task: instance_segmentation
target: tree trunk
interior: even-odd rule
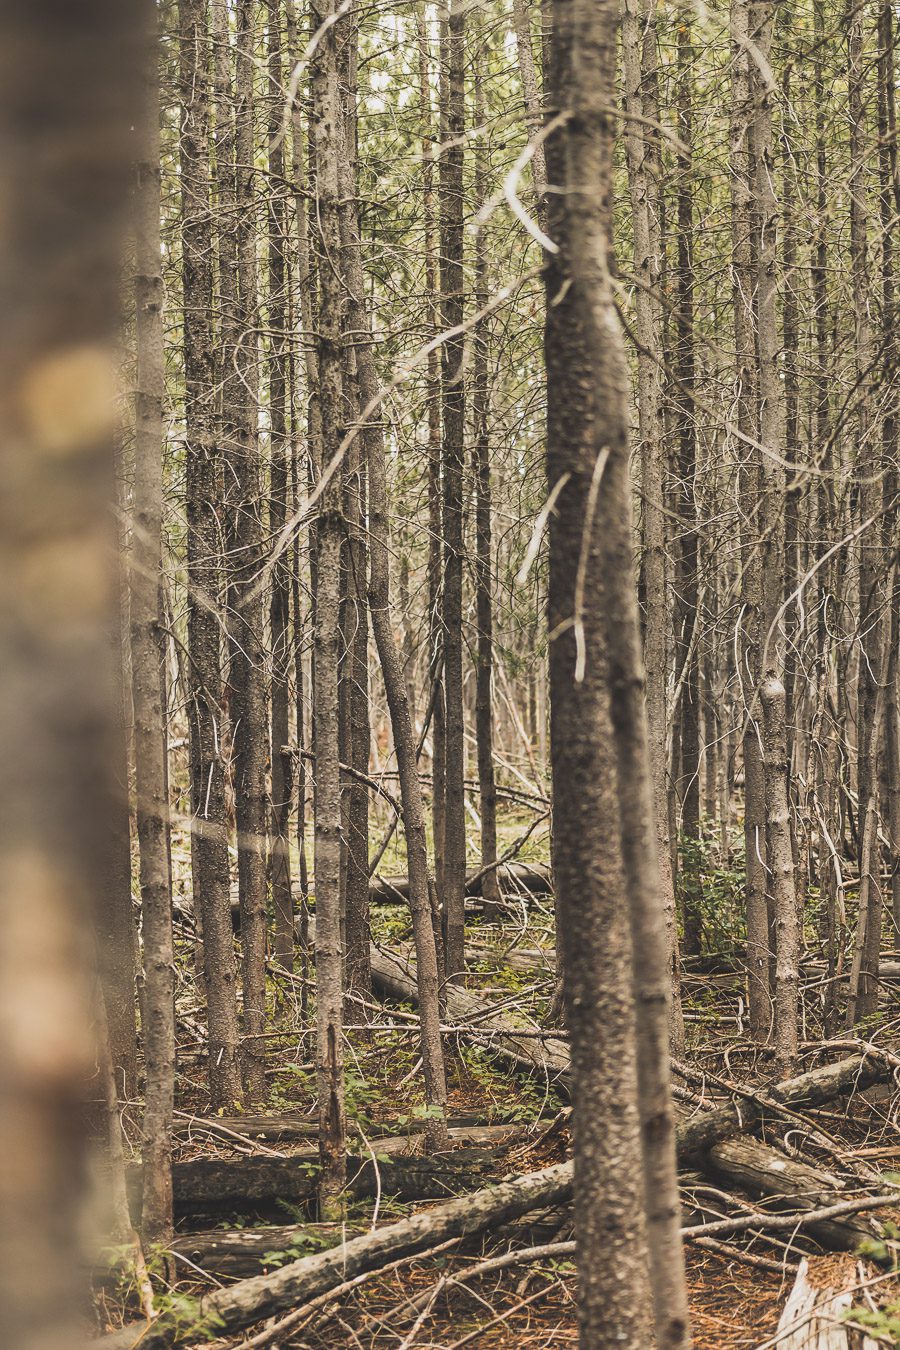
[[[166,755],[164,636],[161,622],[164,405],[165,398],[160,225],[159,89],[155,43],[149,48],[140,127],[135,196],[135,266],[136,360],[134,477],[131,577],[131,642],[136,784],[144,970],[143,1041],[146,1075],[142,1149],[147,1175],[144,1238],[165,1242],[172,1232],[171,1138],[175,1071],[174,964]]]
[[[286,246],[287,242],[285,199],[281,183],[285,175],[284,136],[280,133],[283,117],[283,74],[280,0],[267,0],[268,44],[268,139],[269,143],[268,254],[269,391],[270,459],[269,519],[270,536],[277,540],[287,518],[290,445],[287,430],[287,364],[288,358]],[[294,924],[289,835],[291,804],[290,758],[283,750],[290,740],[290,676],[293,653],[290,638],[290,554],[286,548],[275,560],[272,570],[269,614],[272,660],[270,724],[271,824],[270,862],[272,899],[275,920],[274,953],[281,968],[293,970]]]
[[[678,133],[684,148],[678,156],[675,382],[674,414],[676,423],[675,508],[678,520],[680,546],[676,564],[676,663],[682,696],[678,702],[680,762],[676,791],[680,805],[680,859],[679,876],[682,905],[685,955],[700,955],[703,923],[700,906],[700,666],[697,648],[698,550],[695,493],[697,443],[694,404],[695,363],[694,340],[694,262],[692,162],[691,158],[693,53],[689,11],[683,8],[678,19]]]
[[[341,542],[344,529],[340,467],[333,460],[340,442],[343,420],[341,336],[342,281],[332,261],[340,256],[339,167],[342,153],[338,42],[346,21],[336,19],[334,0],[323,0],[310,14],[313,33],[325,24],[312,63],[312,138],[316,169],[315,191],[323,264],[319,269],[318,378],[324,455],[317,469],[320,496],[316,524],[316,563],[313,731],[315,750],[315,880],[316,916],[317,1067],[321,1164],[320,1203],[323,1218],[337,1217],[346,1168],[342,1025],[343,996],[340,885],[341,861],[341,810],[339,756],[339,703],[338,692]]]
[[[475,327],[472,385],[472,407],[474,434],[473,473],[475,481],[475,569],[477,637],[475,727],[481,823],[481,867],[491,869],[484,874],[482,886],[486,916],[497,918],[500,895],[497,869],[497,799],[494,769],[493,716],[493,569],[490,429],[490,392],[488,378],[488,327],[482,319]],[[488,302],[488,269],[485,235],[483,226],[477,233],[475,243],[475,308],[480,313]],[[479,148],[476,153],[476,200],[483,203],[487,194],[487,174],[483,151]],[[475,102],[475,123],[480,126],[484,120],[482,85],[476,81]]]
[[[240,0],[236,10],[234,146],[235,156],[235,230],[237,259],[237,329],[235,346],[228,354],[235,371],[230,398],[233,438],[226,480],[229,544],[229,628],[233,758],[242,949],[243,1028],[241,1070],[248,1097],[265,1097],[265,1040],[266,865],[267,821],[266,774],[269,731],[263,664],[263,598],[258,576],[261,559],[262,513],[258,427],[259,394],[254,113],[255,36],[256,0]]]
[[[802,919],[798,911],[790,817],[790,767],[787,756],[787,733],[785,716],[783,606],[785,570],[785,544],[784,397],[777,312],[779,274],[777,244],[780,209],[775,193],[776,175],[771,111],[776,93],[770,74],[764,78],[756,61],[751,61],[751,90],[754,100],[752,139],[758,215],[757,304],[758,385],[760,416],[759,476],[761,512],[761,583],[760,666],[765,793],[768,827],[768,856],[776,953],[775,994],[776,1055],[780,1073],[786,1077],[795,1065],[798,1036],[798,972]],[[759,2],[754,11],[753,37],[763,62],[769,63],[776,6]]]
[[[216,501],[221,491],[221,458],[209,390],[216,385],[216,362],[212,322],[213,306],[212,247],[210,224],[208,81],[210,59],[206,0],[180,0],[180,84],[182,111],[180,146],[182,197],[182,265],[186,446],[186,480],[189,684],[188,699],[191,782],[191,858],[194,907],[201,926],[208,1037],[208,1071],[211,1102],[216,1109],[232,1105],[241,1096],[237,1019],[224,766],[226,736],[221,665],[220,540]]]
[[[443,684],[445,709],[443,883],[442,902],[446,978],[461,979],[465,971],[464,889],[466,868],[462,610],[463,596],[463,481],[466,413],[465,407],[464,336],[461,332],[442,343],[442,501],[443,579],[442,602],[443,644]],[[441,324],[444,330],[458,329],[464,315],[463,239],[464,223],[463,141],[464,127],[465,9],[462,0],[449,0],[449,9],[442,27],[441,53],[441,138],[443,147],[439,162]]]
[[[658,166],[658,145],[638,120],[646,114],[656,120],[656,28],[649,0],[626,0],[623,16],[623,58],[627,120],[625,132],[634,243],[634,269],[641,283],[635,294],[636,325],[638,342],[638,406],[641,447],[643,574],[645,600],[644,657],[647,674],[647,719],[654,794],[660,886],[666,920],[668,957],[672,987],[672,1040],[674,1049],[683,1045],[684,1031],[679,988],[678,943],[669,831],[666,750],[669,607],[666,580],[665,504],[663,498],[664,423],[662,405],[662,337],[658,289],[660,278],[660,241],[655,181]]]
[[[642,1168],[636,1085],[634,989],[628,971],[632,939],[625,919],[639,833],[654,871],[650,891],[657,885],[652,835],[646,840],[652,809],[639,822],[631,807],[650,808],[650,801],[630,801],[621,814],[622,832],[598,829],[599,820],[620,819],[613,782],[633,753],[633,691],[619,686],[638,639],[631,561],[630,510],[616,526],[610,517],[628,503],[627,439],[621,339],[616,330],[607,269],[612,135],[608,117],[615,58],[615,6],[581,4],[554,10],[551,112],[568,113],[565,132],[548,141],[549,233],[561,250],[547,266],[548,488],[559,493],[550,525],[551,747],[554,793],[554,867],[574,1084],[575,1200],[579,1252],[581,1344],[646,1345],[646,1217],[639,1192],[623,1185],[624,1175],[636,1183]],[[659,1323],[660,1344],[683,1344],[688,1331],[681,1298],[672,1302]],[[622,624],[624,648],[609,650],[609,630],[599,617],[610,602]],[[668,1188],[653,1201],[652,1225],[656,1230],[669,1199]],[[610,703],[625,720],[620,739],[614,743]],[[664,1055],[668,1037],[664,960],[663,979]],[[626,790],[642,794],[650,779],[641,775]],[[665,1242],[654,1259],[654,1276],[669,1255]]]
[[[7,770],[0,783],[0,1150],[0,1303],[4,1344],[16,1350],[67,1350],[81,1341],[85,1323],[83,1220],[87,1166],[83,1102],[96,1068],[91,1010],[91,921],[116,866],[109,856],[111,820],[121,819],[122,797],[112,757],[118,698],[110,635],[116,579],[110,563],[115,545],[114,361],[125,215],[141,84],[152,56],[150,6],[91,0],[77,7],[36,1],[28,5],[5,4],[0,15],[0,188],[4,205],[0,244],[4,292],[0,323],[0,753]]]
[[[748,1004],[751,1036],[758,1042],[765,1041],[771,1032],[769,914],[766,890],[765,836],[765,794],[760,731],[751,710],[759,680],[759,633],[762,598],[761,566],[758,548],[759,478],[757,454],[750,448],[757,429],[756,406],[754,298],[757,286],[753,270],[753,163],[749,135],[754,109],[751,82],[749,0],[731,0],[730,25],[733,40],[732,61],[731,156],[732,168],[732,279],[736,359],[736,420],[738,435],[744,581],[743,645],[740,655],[740,686],[745,715],[743,742]]]
[[[364,779],[369,772],[371,735],[369,709],[366,494],[366,464],[358,437],[348,448],[345,461],[344,489],[346,518],[344,615],[345,619],[344,669],[347,761],[354,771],[346,788],[346,834],[345,949],[347,989],[371,994],[368,849],[369,831],[369,788]],[[358,22],[355,5],[349,10],[344,65],[346,69],[343,128],[348,189],[341,194],[341,244],[345,262],[361,247],[356,226],[357,103],[356,82]],[[344,391],[348,417],[357,420],[362,399],[359,349],[360,334],[368,324],[361,289],[348,301],[345,319],[346,349],[355,374]]]

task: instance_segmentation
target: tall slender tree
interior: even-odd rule
[[[165,645],[161,608],[165,370],[160,232],[159,88],[156,41],[148,43],[135,187],[135,317],[136,348],[135,429],[131,572],[131,658],[142,929],[144,960],[143,1040],[146,1076],[143,1128],[143,1185],[142,1224],[145,1237],[165,1241],[173,1225],[171,1155],[175,1070],[174,962],[168,804]]]
[[[465,813],[465,739],[463,693],[463,488],[466,423],[464,313],[464,207],[463,156],[465,116],[465,7],[461,0],[451,0],[442,23],[441,52],[441,150],[439,172],[441,320],[444,330],[453,332],[441,345],[442,411],[442,502],[443,576],[442,601],[443,683],[445,709],[443,887],[444,958],[448,978],[459,979],[465,970],[464,901],[466,865]]]
[[[181,0],[179,18],[181,104],[180,177],[182,188],[182,274],[185,394],[189,688],[188,693],[192,817],[191,855],[194,904],[203,940],[203,970],[207,1012],[209,1088],[215,1109],[240,1099],[241,1085],[237,1060],[239,1034],[235,994],[235,967],[230,902],[230,877],[225,789],[226,734],[221,663],[221,533],[217,511],[222,469],[216,410],[211,402],[216,383],[216,361],[213,325],[213,287],[209,147],[209,34],[207,0]]]

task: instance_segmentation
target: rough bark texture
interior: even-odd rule
[[[694,263],[692,153],[693,116],[692,99],[693,51],[689,7],[681,7],[678,24],[678,66],[677,127],[682,146],[678,156],[677,201],[677,239],[674,372],[675,376],[674,413],[675,424],[674,502],[679,538],[675,570],[675,630],[676,664],[680,694],[677,707],[677,743],[680,756],[675,780],[680,811],[678,840],[681,860],[679,875],[683,921],[683,950],[693,956],[701,951],[702,923],[698,877],[700,841],[700,670],[695,631],[698,624],[698,546],[695,480],[697,469],[697,436],[694,404],[696,365],[694,342]]]
[[[780,1076],[788,1078],[797,1065],[798,1039],[800,925],[796,893],[790,819],[789,790],[789,767],[786,730],[786,694],[784,684],[774,676],[764,681],[760,691],[766,752],[765,765],[765,782],[770,870],[776,933],[776,973],[775,996],[776,1063]]]
[[[782,605],[785,570],[784,396],[777,308],[780,271],[777,244],[780,210],[775,191],[776,174],[772,114],[776,91],[769,73],[762,75],[759,61],[769,63],[776,6],[758,2],[753,9],[753,39],[761,58],[750,62],[754,114],[752,139],[758,221],[757,296],[757,333],[760,455],[759,462],[761,554],[760,692],[771,904],[770,930],[775,931],[775,1037],[780,1072],[787,1075],[794,1065],[798,1035],[798,976],[800,923],[794,873],[789,804],[790,768],[788,760],[784,676],[784,641]]]
[[[493,565],[489,409],[490,397],[488,370],[488,327],[483,319],[475,328],[472,386],[472,408],[474,428],[473,474],[475,482],[475,563],[477,639],[475,721],[481,826],[481,867],[490,869],[483,877],[482,892],[489,914],[499,900],[499,883],[495,866],[497,858],[497,798],[494,765],[492,684],[493,680]],[[477,233],[475,244],[475,312],[483,310],[489,300],[486,244],[483,229]],[[484,153],[480,148],[476,153],[476,200],[485,201],[487,194],[487,177]],[[475,122],[480,126],[485,118],[481,83],[476,81],[475,102]]]
[[[548,232],[560,250],[548,259],[545,349],[548,377],[547,491],[559,493],[550,524],[549,594],[551,757],[554,804],[553,860],[574,1096],[575,1220],[579,1257],[579,1325],[582,1345],[645,1346],[649,1331],[642,1314],[648,1302],[644,1213],[639,1179],[641,1150],[637,1108],[634,1011],[630,975],[631,946],[618,829],[598,829],[599,821],[616,820],[615,759],[610,721],[608,654],[600,621],[602,585],[596,497],[607,458],[593,434],[618,386],[610,387],[607,342],[598,350],[588,311],[590,293],[573,284],[573,258],[588,249],[576,212],[596,213],[607,229],[610,136],[590,112],[590,83],[601,100],[609,94],[615,25],[612,5],[577,7],[555,4],[547,113],[569,112],[570,122],[547,142]]]
[[[732,179],[732,279],[737,373],[736,420],[739,443],[743,541],[748,559],[745,565],[743,632],[740,673],[746,719],[743,741],[744,774],[748,1001],[751,1033],[758,1042],[766,1039],[771,1031],[769,918],[766,890],[764,781],[760,732],[754,717],[750,715],[759,678],[759,632],[761,604],[761,566],[758,547],[759,473],[756,453],[749,442],[756,434],[755,324],[753,306],[756,284],[753,268],[753,169],[749,135],[754,106],[751,93],[750,21],[748,0],[731,0],[730,25],[733,40],[731,133]]]
[[[622,334],[614,310],[606,261],[609,245],[613,127],[609,117],[615,66],[615,6],[593,6],[586,1],[575,9],[572,70],[572,118],[568,134],[568,241],[578,316],[593,356],[594,398],[586,445],[591,474],[583,507],[581,554],[589,571],[588,546],[596,556],[595,593],[584,590],[584,619],[578,614],[578,578],[574,596],[576,625],[593,623],[588,607],[596,604],[601,628],[599,659],[605,658],[624,882],[620,894],[629,915],[636,1032],[638,1107],[641,1129],[641,1167],[656,1340],[659,1347],[688,1346],[690,1339],[682,1250],[668,1054],[671,991],[666,954],[664,919],[655,851],[656,836],[644,700],[644,683],[634,570],[629,461],[627,378]]]

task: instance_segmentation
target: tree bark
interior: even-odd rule
[[[678,707],[678,742],[680,754],[676,794],[680,805],[679,876],[683,921],[683,946],[686,955],[700,955],[702,935],[702,916],[700,906],[700,666],[696,640],[699,551],[696,518],[695,481],[697,466],[697,442],[695,410],[693,182],[691,143],[693,116],[692,107],[693,53],[689,8],[683,8],[678,17],[678,132],[683,148],[678,155],[675,374],[674,416],[676,424],[675,504],[680,542],[676,563],[675,618],[676,665],[681,691]]]
[[[175,1073],[174,964],[167,780],[167,745],[164,644],[161,616],[164,413],[165,386],[160,235],[159,91],[156,44],[150,45],[144,77],[135,194],[135,266],[136,360],[134,479],[131,572],[131,643],[136,785],[144,971],[143,1042],[146,1075],[142,1150],[147,1174],[144,1238],[164,1242],[172,1231],[171,1137]]]
[[[473,474],[475,481],[475,574],[477,635],[475,721],[481,826],[481,867],[489,869],[483,876],[482,891],[487,917],[497,917],[500,894],[496,867],[497,853],[497,796],[494,770],[493,667],[493,568],[490,418],[490,393],[488,371],[488,327],[484,319],[475,326],[472,384],[472,408],[474,435]],[[478,313],[486,307],[488,299],[488,266],[485,233],[482,225],[475,238],[475,306]],[[487,172],[483,150],[476,150],[476,200],[483,203],[487,194]],[[475,122],[480,126],[484,119],[482,84],[478,80],[475,93]]]
[[[208,1036],[208,1074],[211,1101],[216,1109],[232,1105],[242,1094],[237,1060],[239,1037],[235,992],[235,965],[230,903],[230,876],[224,770],[226,733],[221,662],[221,542],[215,501],[221,493],[221,461],[214,408],[210,406],[210,391],[217,384],[213,321],[212,241],[210,228],[209,87],[210,57],[206,0],[180,0],[180,84],[182,123],[179,143],[182,192],[182,274],[185,393],[189,689],[188,694],[191,783],[191,854],[193,899],[202,934],[204,983]]]
[[[339,756],[339,699],[338,695],[341,543],[344,529],[340,468],[332,462],[340,442],[343,422],[341,333],[342,283],[334,262],[340,257],[339,167],[342,153],[338,43],[345,21],[336,18],[334,0],[325,0],[311,10],[312,32],[322,30],[312,63],[312,139],[316,170],[315,186],[322,264],[318,271],[318,374],[323,456],[317,472],[320,495],[316,527],[316,563],[313,730],[316,759],[315,782],[315,875],[316,921],[317,1066],[321,1165],[320,1205],[323,1218],[337,1217],[346,1170],[342,1026],[343,970],[341,938],[341,809]]]
[[[258,576],[262,553],[262,506],[258,428],[259,376],[255,167],[254,48],[257,11],[255,0],[239,0],[236,12],[234,133],[235,215],[237,270],[236,340],[227,357],[232,360],[236,377],[231,387],[229,413],[234,431],[226,480],[229,557],[229,629],[233,759],[242,949],[243,1033],[241,1069],[247,1096],[258,1099],[265,1097],[265,1039],[266,867],[267,823],[266,774],[269,731],[263,664],[263,598]]]
[[[765,1041],[771,1032],[769,912],[766,890],[765,835],[765,794],[760,730],[752,713],[759,676],[759,637],[762,601],[761,561],[759,555],[759,465],[752,441],[757,432],[754,297],[757,289],[753,266],[754,176],[750,137],[754,108],[751,85],[750,14],[749,0],[731,0],[730,25],[733,40],[732,61],[731,155],[732,169],[732,279],[736,359],[736,398],[744,574],[743,646],[740,655],[740,681],[745,720],[743,740],[744,786],[745,894],[747,934],[747,967],[750,1031],[756,1042]]]
[[[658,145],[640,120],[646,115],[656,120],[656,24],[649,0],[626,0],[623,15],[623,58],[626,114],[625,140],[634,240],[634,267],[641,284],[634,294],[638,343],[638,398],[642,492],[643,589],[645,597],[644,660],[646,665],[648,734],[654,794],[659,882],[665,913],[668,957],[672,987],[672,1044],[676,1050],[684,1044],[684,1027],[680,1001],[677,927],[669,829],[667,774],[667,698],[669,609],[666,576],[665,504],[663,494],[664,421],[662,403],[662,333],[659,297],[661,244],[655,178],[659,169]]]
[[[269,527],[272,538],[278,539],[288,512],[290,446],[287,427],[287,369],[288,357],[286,248],[288,240],[284,190],[281,185],[285,175],[284,138],[281,131],[283,116],[283,72],[280,0],[267,0],[268,48],[268,165],[271,178],[267,208],[268,242],[269,401],[270,451]],[[269,614],[272,667],[270,725],[271,821],[270,864],[272,899],[275,920],[274,953],[281,968],[293,970],[294,924],[289,835],[292,787],[290,760],[282,751],[290,739],[290,675],[293,655],[290,637],[290,553],[286,550],[273,562]]]
[[[466,411],[465,403],[464,336],[461,332],[441,344],[442,406],[442,495],[443,587],[442,591],[443,683],[445,713],[443,881],[442,900],[445,972],[448,979],[462,979],[465,969],[464,889],[466,864],[465,810],[465,732],[464,728],[462,612],[463,596],[463,485]],[[463,231],[464,227],[463,137],[464,129],[465,7],[461,0],[450,0],[446,18],[442,21],[441,60],[441,152],[439,167],[441,320],[443,330],[458,329],[464,317]]]

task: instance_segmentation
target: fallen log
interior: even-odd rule
[[[201,1298],[192,1316],[185,1316],[184,1309],[165,1311],[152,1323],[138,1322],[102,1338],[98,1343],[105,1350],[131,1350],[139,1344],[143,1350],[154,1350],[195,1340],[206,1331],[229,1334],[306,1302],[363,1271],[379,1269],[400,1258],[410,1257],[453,1238],[469,1237],[536,1209],[560,1204],[571,1197],[572,1171],[570,1163],[561,1163],[524,1177],[478,1191],[318,1254],[296,1260],[267,1275],[255,1276]]]
[[[890,1064],[873,1054],[854,1055],[758,1091],[749,1090],[718,1109],[697,1115],[679,1128],[679,1154],[686,1159],[704,1153],[716,1143],[737,1132],[744,1132],[762,1121],[766,1115],[776,1115],[778,1104],[799,1110],[814,1107],[842,1095],[863,1090],[890,1077]],[[472,1034],[502,1059],[539,1076],[567,1097],[570,1060],[568,1042],[551,1033],[536,1039],[521,1033],[532,1029],[519,1027],[470,991],[455,985],[447,987],[447,1014],[454,1024],[468,1028],[458,1034]],[[372,946],[371,951],[373,986],[380,995],[415,1004],[418,1000],[414,965]]]
[[[345,1238],[355,1236],[353,1230],[334,1223],[307,1223],[287,1225],[270,1225],[230,1229],[214,1228],[176,1235],[169,1249],[173,1256],[193,1268],[217,1278],[238,1279],[261,1273],[307,1252],[326,1249]],[[491,1231],[498,1241],[548,1241],[558,1233],[566,1218],[565,1210],[555,1207],[552,1211],[533,1212],[519,1217]],[[370,1224],[367,1218],[362,1226],[368,1231]]]
[[[704,1170],[713,1170],[755,1194],[777,1194],[792,1166],[786,1155],[744,1134],[784,1106],[793,1110],[810,1108],[890,1078],[891,1067],[887,1060],[870,1054],[856,1055],[755,1092],[739,1094],[718,1109],[697,1114],[677,1126],[677,1142],[679,1163],[694,1161]],[[563,1093],[568,1094],[569,1046],[559,1038],[537,1041],[516,1036],[516,1028],[470,992],[455,986],[448,989],[448,1013],[455,1022],[491,1030],[490,1049],[523,1070],[537,1073]],[[372,948],[373,986],[388,996],[416,1002],[415,976],[399,959]],[[804,1184],[821,1197],[839,1198],[830,1173],[810,1167],[804,1174]],[[850,1222],[831,1231],[831,1245],[845,1248],[855,1246]],[[827,1227],[816,1235],[829,1243]]]
[[[756,1139],[739,1136],[717,1144],[709,1151],[708,1162],[712,1169],[746,1191],[769,1198],[771,1211],[789,1211],[794,1214],[818,1210],[846,1198],[846,1184],[842,1179],[820,1168],[807,1165]],[[881,1236],[881,1228],[873,1221],[864,1215],[847,1215],[819,1220],[808,1225],[808,1230],[824,1245],[837,1250],[853,1251],[863,1242]]]
[[[571,1199],[573,1172],[571,1161],[465,1196],[372,1233],[360,1236],[324,1252],[300,1258],[268,1274],[251,1277],[201,1298],[191,1317],[165,1310],[154,1323],[137,1323],[101,1339],[102,1350],[131,1350],[139,1344],[146,1350],[186,1343],[205,1333],[234,1333],[263,1319],[303,1305],[361,1273],[378,1270],[402,1258],[409,1258],[452,1239],[472,1236],[535,1209],[559,1204]],[[769,1219],[769,1226],[787,1227],[805,1222],[803,1213]],[[766,1225],[765,1216],[727,1222],[729,1228]],[[723,1227],[714,1223],[706,1226],[712,1234]]]
[[[200,1158],[173,1164],[174,1209],[176,1218],[229,1213],[262,1214],[282,1210],[285,1205],[306,1206],[315,1200],[319,1171],[319,1150],[305,1150],[286,1157],[253,1155],[236,1158]],[[372,1140],[372,1154],[352,1155],[348,1160],[348,1192],[355,1200],[368,1199],[378,1193],[405,1201],[439,1199],[471,1191],[473,1182],[497,1159],[498,1149],[521,1133],[514,1125],[450,1129],[451,1142],[469,1146],[426,1158],[409,1154],[410,1139],[406,1136]],[[129,1198],[136,1221],[140,1213],[141,1174],[139,1166],[129,1171]]]
[[[525,1030],[534,1030],[533,1026],[519,1028],[478,996],[457,985],[449,985],[446,989],[446,1013],[454,1024],[465,1024],[483,1041],[487,1038],[493,1052],[515,1066],[540,1075],[543,1080],[560,1089],[566,1096],[570,1057],[567,1043],[552,1034],[536,1039],[516,1033]],[[417,1003],[418,994],[414,966],[373,946],[371,950],[372,985],[379,994],[399,1001]]]
[[[495,868],[502,896],[525,895],[541,895],[553,893],[550,868],[542,864],[508,863]],[[375,876],[370,883],[370,900],[385,903],[407,902],[409,898],[409,883],[406,875],[384,877]],[[471,873],[466,882],[465,894],[469,899],[482,896],[483,874]]]
[[[308,1116],[292,1113],[279,1114],[245,1115],[233,1117],[212,1117],[194,1116],[175,1124],[174,1135],[181,1139],[189,1139],[195,1135],[215,1137],[223,1146],[236,1139],[277,1143],[316,1140],[318,1133],[318,1124]],[[449,1138],[454,1142],[488,1143],[498,1140],[511,1131],[511,1126],[483,1126],[476,1120],[458,1114],[449,1122]],[[402,1139],[409,1146],[410,1139],[424,1132],[425,1120],[414,1117],[402,1126],[396,1122],[373,1126],[367,1130],[367,1138],[390,1150]]]

